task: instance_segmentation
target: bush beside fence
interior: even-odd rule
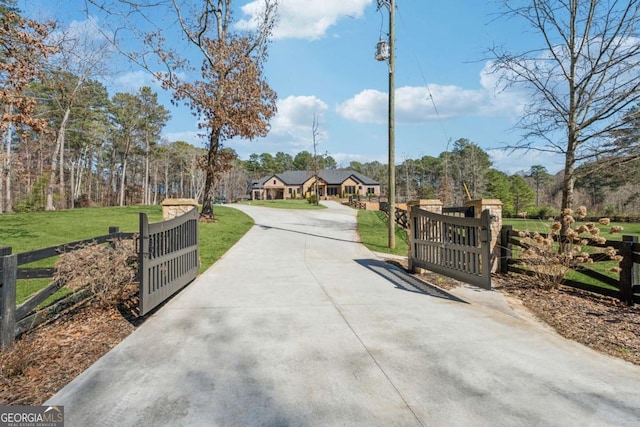
[[[88,289],[81,289],[39,310],[36,309],[51,296],[60,290],[63,284],[58,281],[53,281],[18,306],[16,300],[17,281],[23,279],[52,279],[55,273],[54,268],[18,268],[23,265],[54,257],[77,250],[92,244],[105,244],[118,239],[132,239],[135,233],[121,233],[117,227],[110,227],[108,234],[87,239],[22,253],[12,254],[11,247],[0,247],[0,346],[4,348],[12,345],[15,337],[54,317],[62,310],[90,297],[93,293]]]
[[[622,241],[609,241],[600,244],[590,241],[587,246],[605,249],[611,246],[621,258],[619,265],[619,279],[615,279],[585,266],[584,264],[574,264],[572,269],[615,289],[568,279],[563,280],[563,285],[581,289],[591,292],[616,298],[625,303],[631,305],[635,303],[640,303],[640,286],[638,272],[638,264],[640,264],[640,244],[637,236],[624,236]],[[522,267],[522,259],[514,257],[514,246],[525,249],[525,247],[521,242],[521,237],[518,231],[514,231],[512,226],[503,226],[501,233],[501,255],[500,272],[505,273],[512,272],[530,275],[534,272]],[[597,253],[590,256],[594,263],[610,261],[611,257],[601,253]],[[546,237],[544,233],[539,234]]]

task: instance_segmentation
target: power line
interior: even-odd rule
[[[448,134],[443,124],[434,98],[431,92],[428,84],[422,67],[415,50],[411,44],[409,44],[409,49],[416,63],[425,87],[428,95],[428,98],[431,102],[435,112],[438,123],[440,127],[447,142],[447,150],[448,152],[449,143],[451,139]],[[401,13],[400,12],[400,8],[398,8],[397,12],[404,30],[409,35],[408,39],[413,40]]]

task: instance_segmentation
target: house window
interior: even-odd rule
[[[276,180],[273,180],[273,184],[276,185],[277,181],[276,183]]]
[[[368,187],[367,190],[367,194],[375,194],[375,188],[373,187]]]
[[[338,188],[336,187],[329,187],[328,186],[327,191],[328,196],[337,196],[338,194]]]
[[[291,195],[292,193],[292,188],[288,188],[288,194]]]
[[[356,193],[355,186],[345,186],[345,193],[348,194],[352,195]]]

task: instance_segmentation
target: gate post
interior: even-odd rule
[[[501,200],[495,199],[479,199],[465,202],[465,207],[474,207],[475,218],[480,218],[484,210],[488,209],[490,217],[491,243],[490,241],[491,255],[491,272],[493,273],[497,272],[499,268],[500,252],[500,244],[499,246],[500,233],[502,226],[502,204]]]
[[[619,282],[620,282],[619,293],[619,299],[627,305],[633,305],[634,303],[633,297],[634,289],[638,282],[638,265],[633,262],[633,245],[638,243],[638,236],[632,236],[624,235],[622,246],[619,253],[624,257],[619,263],[620,269],[621,267]]]
[[[182,215],[187,212],[194,208],[197,209],[198,207],[198,203],[196,199],[176,198],[178,199],[167,198],[162,201],[163,221],[166,221]]]
[[[509,233],[513,230],[513,226],[509,225],[505,225],[501,227],[500,238],[501,241],[500,246],[500,273],[506,274],[508,271],[509,261],[512,256],[512,245],[509,240]]]
[[[8,254],[0,257],[0,266],[2,270],[0,276],[1,280],[0,295],[0,348],[8,348],[12,346],[15,338],[16,298],[17,264],[17,254]]]

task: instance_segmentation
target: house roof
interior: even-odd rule
[[[364,175],[352,170],[322,170],[318,172],[318,177],[324,181],[329,185],[339,185],[351,177],[364,185],[379,185],[378,182]],[[262,186],[270,179],[275,177],[287,185],[301,185],[315,175],[313,171],[286,171],[281,173],[269,175],[251,183],[252,187]]]

